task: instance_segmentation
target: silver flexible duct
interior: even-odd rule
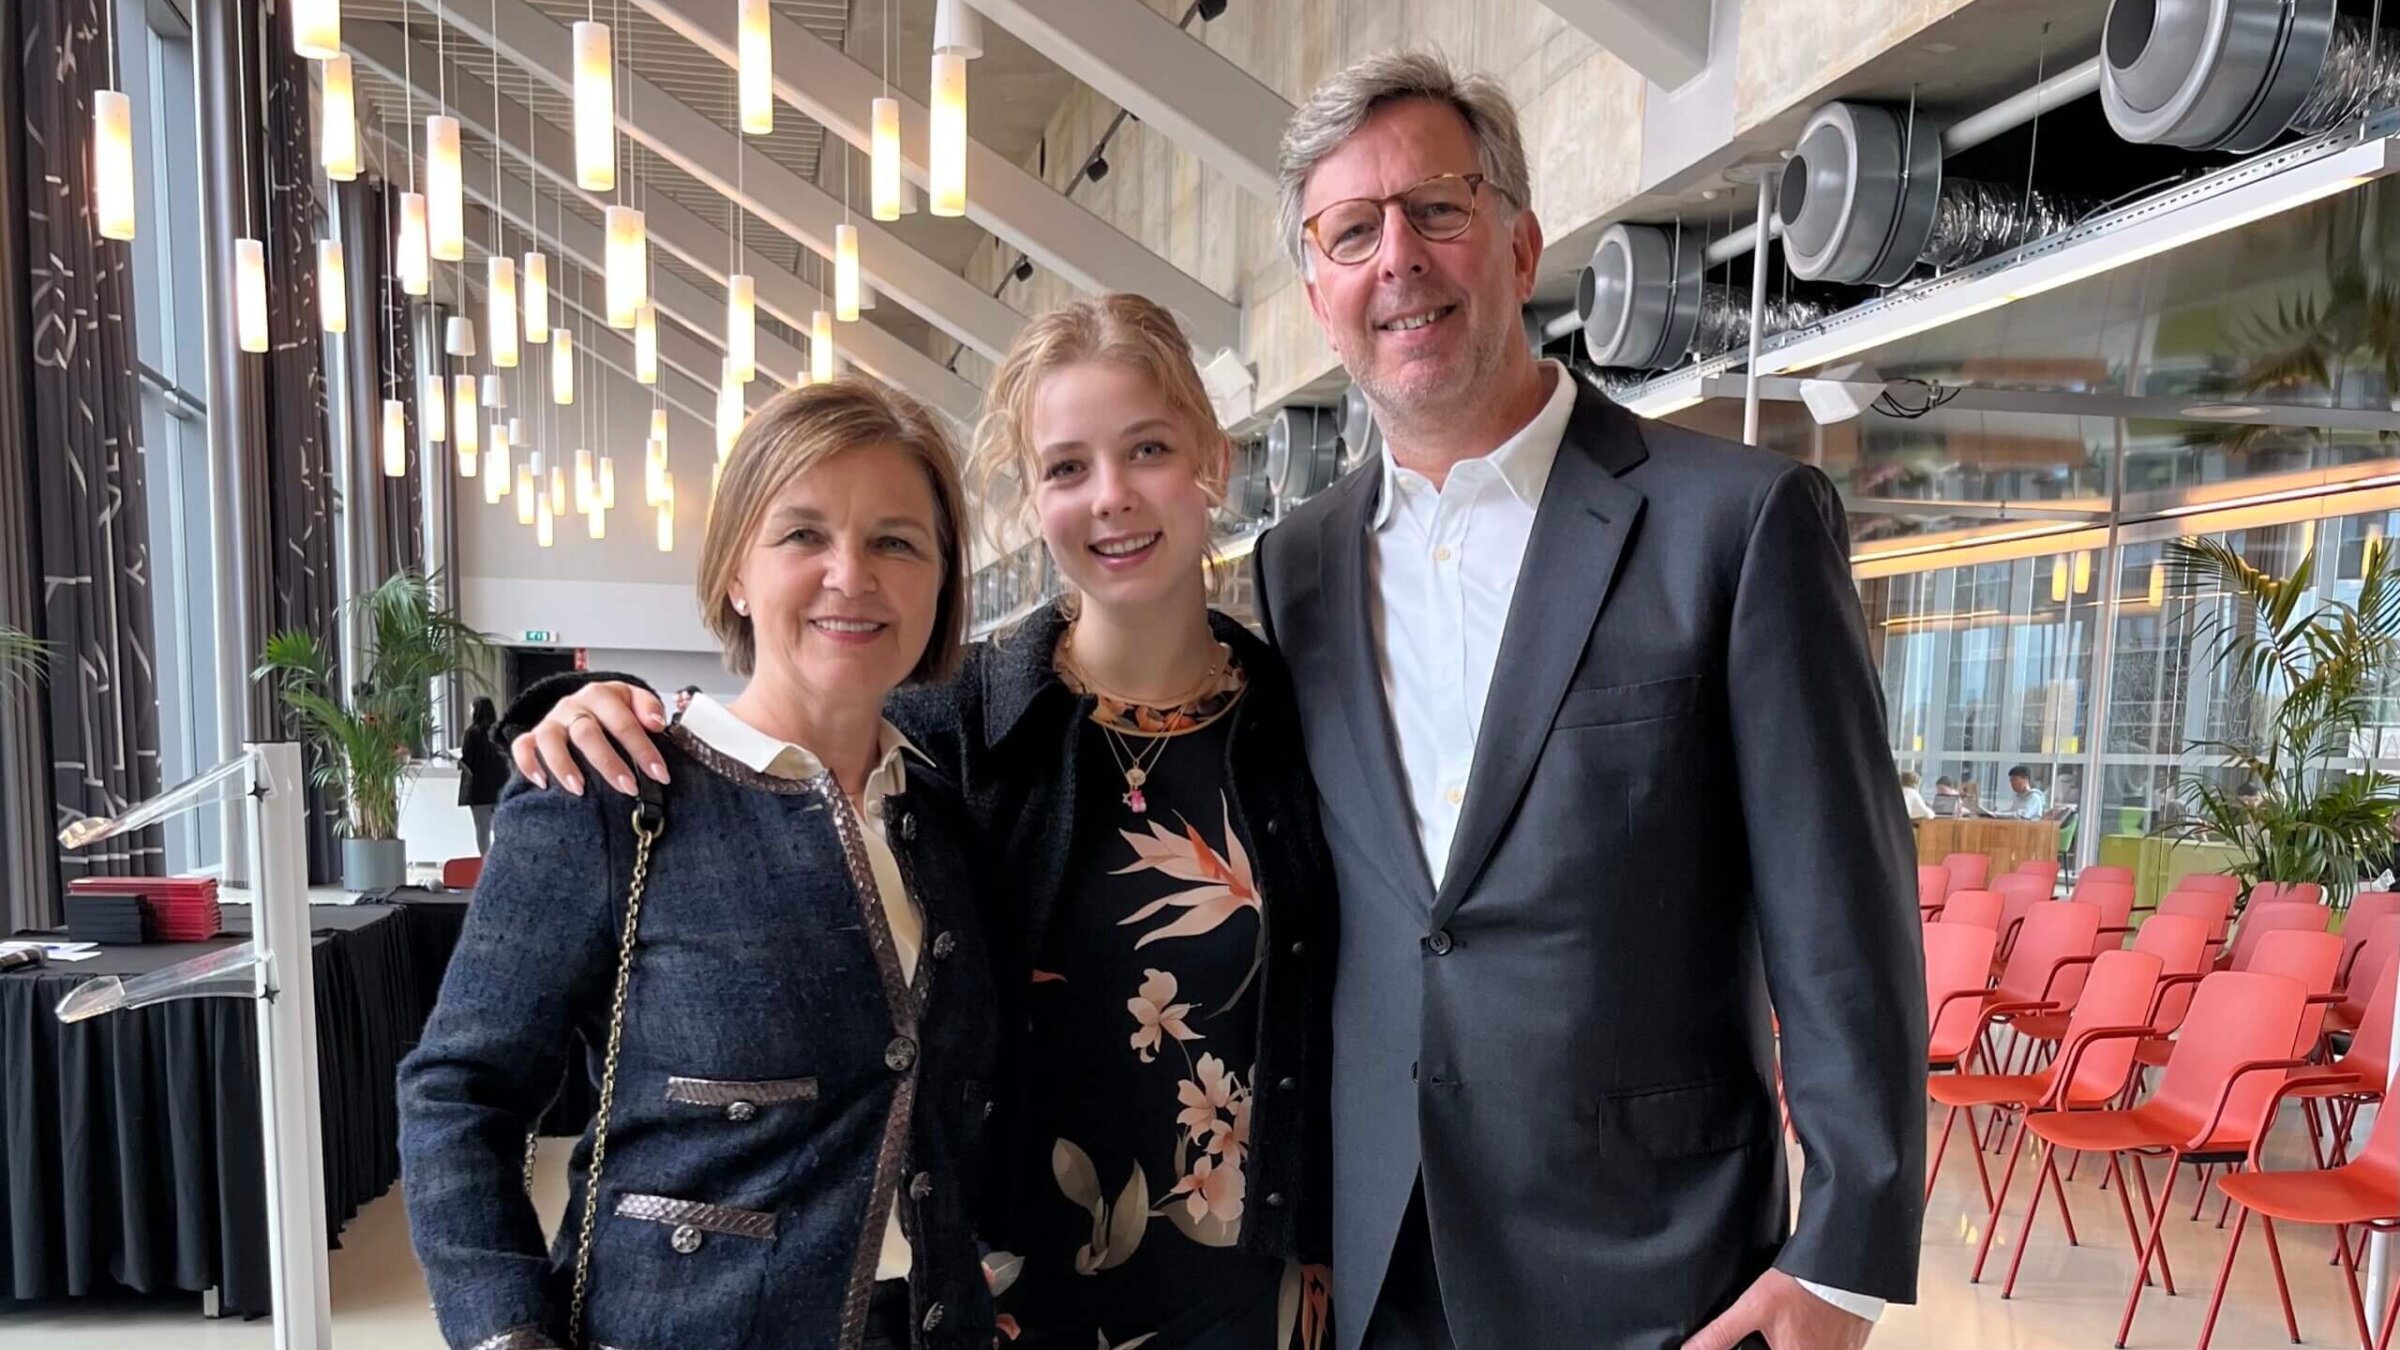
[[[2400,31],[2373,35],[2365,22],[2344,18],[2338,21],[2322,72],[2288,128],[2301,135],[2315,134],[2400,104]]]
[[[1959,267],[2069,228],[2092,209],[2093,203],[1972,180],[1948,179],[1943,182],[1929,234],[1917,260],[1944,269]]]
[[[1747,298],[1718,293],[1704,300],[1690,353],[1701,360],[1748,345],[1750,320]],[[1834,306],[1809,297],[1767,298],[1761,323],[1762,339],[1818,322],[1834,311]]]

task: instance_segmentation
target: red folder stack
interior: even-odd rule
[[[70,893],[138,895],[151,916],[153,938],[163,942],[203,941],[218,936],[223,926],[216,879],[205,877],[92,877],[69,881]]]

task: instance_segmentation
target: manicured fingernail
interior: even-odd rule
[[[629,774],[612,775],[612,783],[620,793],[628,795],[634,794],[636,790],[635,783]]]
[[[663,761],[653,761],[645,766],[645,771],[649,777],[661,784],[666,784],[669,780],[667,771]]]
[[[570,776],[562,780],[563,785],[574,795],[583,796],[583,784],[579,777]]]
[[[537,772],[529,775],[530,781],[538,788],[545,788],[549,785],[546,776]]]

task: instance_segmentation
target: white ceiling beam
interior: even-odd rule
[[[1222,173],[1257,198],[1272,203],[1276,198],[1276,165],[1282,133],[1294,108],[1268,87],[1140,0],[970,0],[971,4],[1077,78]]]
[[[618,68],[618,129],[777,229],[831,259],[835,226],[847,222],[858,227],[862,269],[879,293],[906,306],[986,358],[998,360],[1025,321],[1023,315],[893,236],[864,214],[846,213],[840,201],[762,155],[743,152],[736,135],[632,72]],[[572,92],[571,34],[521,0],[494,0],[488,11],[444,7],[439,11],[445,20],[563,93]],[[437,0],[414,0],[431,14]]]
[[[507,150],[562,191],[573,193],[596,209],[607,203],[582,192],[575,182],[571,133],[536,115],[514,98],[499,96],[497,127],[488,111],[496,105],[489,84],[452,64],[446,74],[454,111],[466,128]],[[868,374],[908,393],[970,426],[979,410],[981,391],[918,348],[865,319],[837,326],[837,349]],[[718,284],[725,282],[735,246],[727,234],[669,196],[655,195],[643,200],[649,242],[670,252]],[[434,49],[426,42],[406,43],[398,27],[360,22],[345,26],[346,47],[356,60],[404,87],[412,74],[418,93],[431,96],[439,66]],[[755,278],[759,306],[796,330],[807,331],[815,309],[833,309],[829,296],[753,248],[742,251],[742,267]]]
[[[1711,5],[1704,0],[1542,0],[1545,5],[1652,82],[1666,89],[1678,88],[1701,74],[1708,64],[1711,32]]]
[[[1242,346],[1241,308],[1005,157],[971,138],[968,144],[969,218],[1084,292],[1127,291],[1145,295],[1179,314],[1195,345],[1205,351]],[[793,21],[777,18],[771,31],[776,95],[864,153],[871,151],[870,101],[888,91],[880,76]],[[738,67],[736,8],[719,0],[634,0],[671,30],[727,65],[729,79]],[[928,110],[915,100],[890,90],[900,107],[903,172],[921,186],[927,186]]]

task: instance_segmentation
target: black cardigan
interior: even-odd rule
[[[1236,826],[1249,849],[1261,898],[1266,958],[1261,977],[1260,1019],[1243,1251],[1321,1265],[1330,1249],[1330,1019],[1337,894],[1330,858],[1319,829],[1315,790],[1303,753],[1296,699],[1288,669],[1274,650],[1238,621],[1211,611],[1211,627],[1248,675],[1248,691],[1232,713],[1226,768]],[[997,981],[1003,1032],[1026,1026],[1033,955],[1041,950],[1078,842],[1071,806],[1077,799],[1080,725],[1096,704],[1069,691],[1055,672],[1052,658],[1068,621],[1055,603],[1033,613],[1011,631],[970,647],[958,676],[946,684],[898,690],[888,709],[893,722],[960,784],[1002,884],[990,892],[985,934],[1002,977]],[[644,684],[632,675],[586,672],[543,679],[519,696],[502,721],[508,738],[534,725],[565,692],[598,679]],[[1007,1068],[1023,1050],[1021,1035],[1006,1038],[988,1158],[1021,1157],[1011,1133],[1025,1114],[1012,1092],[1025,1078]],[[1040,1201],[993,1185],[983,1234],[994,1246],[1009,1248],[1019,1207]],[[1093,799],[1114,804],[1113,786]]]

